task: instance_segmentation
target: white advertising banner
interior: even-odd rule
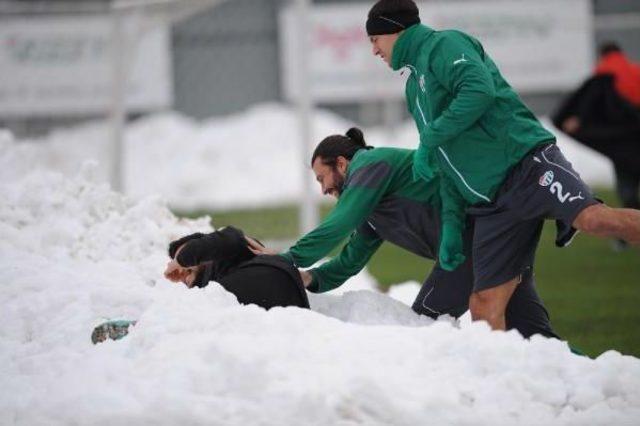
[[[511,85],[520,92],[539,92],[571,89],[588,75],[593,64],[593,16],[590,0],[540,0],[533,2],[522,0],[480,0],[452,2],[418,2],[423,23],[437,30],[448,29],[460,29],[479,39]],[[379,58],[373,57],[364,26],[370,3],[365,3],[315,5],[312,9],[310,31],[310,76],[312,97],[318,102],[344,102],[403,97],[403,79],[400,72],[393,73]],[[296,57],[294,33],[295,16],[293,8],[285,8],[280,16],[282,81],[285,97],[292,100],[296,94]]]
[[[44,17],[1,19],[0,27],[0,116],[34,116],[41,115],[54,116],[105,112],[110,104],[112,58],[110,37],[111,23],[108,16],[84,16],[79,17]],[[172,85],[168,29],[160,28],[144,34],[132,47],[132,53],[126,89],[126,102],[129,110],[137,111],[152,110],[172,105]]]
[[[373,56],[364,26],[366,15],[371,5],[367,3],[315,5],[311,8],[309,35],[309,67],[312,98],[317,101],[346,102],[371,99],[390,98],[398,98],[403,92],[404,78],[391,72],[381,60]],[[296,16],[294,7],[287,7],[280,15],[280,34],[281,86],[287,99],[294,99],[297,92],[298,72],[296,53]]]

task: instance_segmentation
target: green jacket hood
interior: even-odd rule
[[[415,24],[402,32],[396,41],[393,48],[391,62],[391,66],[393,70],[398,70],[408,65],[415,65],[415,61],[419,54],[422,43],[435,32],[433,29],[422,24]]]

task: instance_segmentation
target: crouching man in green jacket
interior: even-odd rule
[[[455,194],[451,199],[443,198],[443,202],[452,201],[474,218],[473,250],[474,288],[469,304],[473,320],[485,320],[495,329],[505,329],[505,314],[510,299],[524,278],[533,268],[535,253],[545,218],[556,220],[558,231],[556,245],[565,247],[578,230],[596,236],[616,238],[640,245],[640,210],[609,208],[598,201],[555,144],[555,137],[544,128],[502,76],[496,65],[478,40],[462,32],[454,30],[437,31],[421,24],[418,8],[412,0],[379,0],[369,11],[366,27],[374,55],[379,56],[395,71],[406,67],[410,72],[406,84],[406,102],[417,126],[420,138],[413,165],[415,177],[431,184],[435,179],[446,190],[441,194]],[[455,241],[454,228],[444,226],[442,240]],[[449,202],[449,214],[456,216],[454,206]],[[446,249],[439,254],[451,258]],[[455,249],[455,244],[443,247]]]
[[[473,285],[471,247],[472,225],[465,226],[464,218],[451,217],[441,219],[440,213],[443,209],[440,200],[438,182],[415,181],[412,176],[414,150],[391,148],[373,148],[366,145],[361,131],[352,127],[346,135],[335,135],[325,138],[316,148],[311,161],[311,165],[324,194],[336,197],[338,201],[333,209],[318,227],[304,236],[283,255],[298,267],[308,267],[327,256],[332,249],[349,237],[338,256],[303,274],[303,280],[309,291],[319,293],[335,289],[361,270],[384,241],[388,241],[419,256],[429,259],[437,259],[441,244],[440,233],[442,221],[451,220],[465,238],[461,250],[468,258],[454,272],[448,272],[437,262],[424,283],[413,305],[413,311],[434,318],[444,313],[457,317],[466,312]],[[548,315],[535,290],[533,274],[526,274],[509,304],[506,315],[506,329],[517,329],[525,338],[537,333],[549,337],[558,337],[551,328]],[[265,253],[259,245],[253,247],[255,254]]]

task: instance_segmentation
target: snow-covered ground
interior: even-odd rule
[[[47,144],[17,144],[5,132],[0,135],[0,268],[3,272],[0,296],[0,425],[238,425],[253,424],[276,425],[405,425],[428,424],[467,425],[604,425],[637,424],[640,417],[640,360],[611,351],[594,360],[572,355],[564,342],[535,337],[527,342],[514,332],[491,332],[483,323],[456,324],[446,319],[435,322],[415,315],[406,304],[371,290],[375,283],[365,271],[337,293],[311,297],[313,311],[284,307],[267,312],[255,306],[242,306],[218,285],[190,290],[162,279],[166,246],[171,239],[194,230],[209,231],[208,219],[189,221],[175,219],[161,198],[141,196],[164,188],[181,175],[178,187],[161,195],[183,207],[211,199],[221,203],[234,194],[219,180],[245,185],[252,202],[275,200],[270,196],[293,196],[295,169],[280,180],[261,175],[295,161],[293,135],[278,119],[293,120],[285,109],[250,110],[245,127],[234,118],[199,127],[176,116],[153,117],[128,128],[129,182],[133,197],[123,197],[100,183],[102,166],[87,164],[71,173],[82,157],[90,157],[102,143],[97,126],[60,132]],[[94,346],[90,341],[91,328],[106,317],[140,319],[127,338]],[[347,126],[323,115],[322,135],[342,130]],[[396,298],[410,303],[415,283],[394,289]],[[245,156],[250,147],[266,157]],[[47,166],[64,168],[66,175],[47,170]],[[201,144],[197,156],[184,148]],[[248,174],[261,177],[251,186]]]
[[[165,113],[141,119],[129,125],[125,133],[125,193],[136,198],[158,195],[169,202],[170,206],[184,210],[199,208],[218,210],[236,207],[252,207],[294,202],[299,199],[303,186],[303,166],[308,164],[309,159],[303,159],[295,112],[285,106],[278,104],[262,104],[236,115],[197,122],[175,113]],[[93,159],[100,163],[96,173],[99,179],[107,181],[109,168],[109,134],[106,122],[91,122],[84,125],[56,131],[44,139],[21,142],[15,154],[29,161],[20,162],[23,167],[57,170],[69,176],[74,175],[84,160]],[[611,186],[613,173],[608,159],[558,133],[559,146],[589,184]],[[382,129],[364,129],[368,144],[376,146],[386,145],[413,148],[417,146],[417,132],[412,121],[407,121],[392,134]],[[330,134],[343,133],[353,124],[336,115],[326,111],[316,111],[313,117],[313,140],[318,142]],[[16,173],[16,166],[12,167],[0,173]]]

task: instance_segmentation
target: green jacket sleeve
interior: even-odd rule
[[[468,204],[464,199],[455,186],[454,182],[450,178],[446,178],[441,179],[440,190],[440,194],[442,206],[441,216],[443,225],[448,224],[459,230],[461,235],[465,222],[466,209]]]
[[[353,171],[347,179],[344,190],[334,208],[318,227],[304,236],[287,252],[282,255],[299,267],[308,267],[324,257],[358,227],[365,221],[385,194],[389,184],[391,171],[390,165],[383,160],[365,165]]]
[[[453,100],[440,116],[428,124],[420,136],[420,142],[428,147],[437,147],[454,138],[470,127],[484,114],[494,101],[496,92],[492,76],[472,41],[463,35],[456,32],[451,32],[441,37],[436,44],[430,54],[430,65],[433,73],[438,81],[453,94]]]
[[[382,243],[382,239],[372,232],[368,232],[364,228],[366,224],[353,232],[349,240],[342,249],[340,253],[332,259],[318,267],[310,270],[313,277],[313,281],[307,288],[310,292],[320,293],[332,290],[342,285],[347,279],[361,271]]]

